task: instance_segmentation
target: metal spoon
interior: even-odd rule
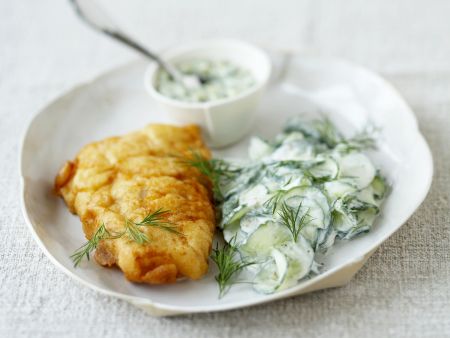
[[[109,36],[114,39],[123,43],[144,55],[152,60],[157,62],[175,81],[183,85],[187,89],[194,89],[202,85],[202,80],[193,75],[185,75],[181,73],[172,65],[164,60],[157,54],[149,50],[122,32],[120,30],[99,6],[95,4],[95,0],[68,0],[70,1],[79,17],[90,26],[96,30],[101,32]]]

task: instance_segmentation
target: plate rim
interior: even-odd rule
[[[418,209],[426,198],[430,190],[434,174],[434,165],[432,153],[424,136],[420,131],[417,118],[409,105],[397,89],[379,74],[361,65],[340,58],[332,57],[313,56],[307,55],[307,57],[329,63],[339,63],[363,72],[368,76],[382,83],[384,87],[393,93],[407,109],[409,115],[414,121],[414,130],[415,138],[422,147],[427,158],[424,162],[428,172],[423,190],[418,198],[410,215],[402,218],[398,226],[384,233],[380,238],[366,250],[363,256],[355,258],[343,266],[334,268],[321,273],[315,278],[293,287],[267,296],[263,298],[222,304],[193,306],[183,306],[166,304],[154,301],[148,298],[133,296],[95,285],[84,279],[63,266],[49,251],[39,236],[28,214],[25,200],[26,186],[23,168],[23,160],[25,143],[30,129],[36,119],[48,109],[51,105],[75,91],[80,89],[116,72],[120,72],[128,68],[143,62],[141,58],[131,60],[109,68],[57,94],[37,109],[36,113],[26,122],[20,140],[18,156],[19,155],[20,201],[20,208],[28,228],[39,247],[54,265],[65,274],[85,286],[102,294],[125,300],[139,307],[149,307],[157,311],[162,311],[164,315],[211,312],[217,312],[253,306],[278,300],[302,293],[300,289],[305,289],[340,270],[344,268],[365,260],[383,243],[404,225],[407,221]],[[280,54],[292,58],[303,56],[303,53],[293,52],[277,52]]]

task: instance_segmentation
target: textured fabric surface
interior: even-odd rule
[[[378,71],[394,84],[410,103],[418,118],[420,127],[431,147],[435,162],[435,177],[428,198],[410,220],[381,247],[347,286],[243,310],[169,318],[153,318],[123,301],[101,295],[73,281],[55,268],[36,245],[28,231],[20,211],[18,168],[19,137],[31,116],[49,100],[76,84],[106,69],[130,59],[133,55],[107,40],[97,36],[79,24],[65,1],[55,0],[30,0],[14,1],[0,0],[0,237],[0,337],[118,336],[185,337],[282,337],[304,336],[321,337],[441,337],[450,336],[450,99],[450,3],[445,0],[360,1],[356,0],[326,1],[309,0],[257,1],[214,1],[198,0],[184,1],[105,0],[112,15],[149,45],[159,49],[185,39],[218,35],[242,37],[266,45],[313,50],[321,54],[340,56],[366,65]]]

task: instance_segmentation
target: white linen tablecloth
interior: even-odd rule
[[[314,0],[246,1],[192,0],[188,1],[102,0],[111,15],[148,45],[161,49],[183,40],[214,36],[240,37],[267,46],[301,49],[350,59],[378,71],[394,84],[405,97],[417,115],[420,127],[431,147],[435,162],[435,176],[429,197],[411,219],[379,249],[352,281],[346,287],[318,292],[261,306],[234,311],[169,318],[153,318],[123,301],[101,295],[75,282],[54,267],[34,242],[22,217],[19,204],[18,156],[20,136],[32,115],[49,100],[78,83],[134,57],[132,53],[83,27],[73,14],[67,2],[55,0],[0,0],[0,337],[77,337],[92,336],[141,337],[287,337],[296,336],[327,337],[439,337],[450,336],[450,84],[450,2],[443,0],[360,1],[356,0],[322,1]]]

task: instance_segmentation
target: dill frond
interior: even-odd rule
[[[128,236],[131,239],[139,244],[143,244],[151,242],[146,234],[139,228],[143,227],[157,227],[169,232],[175,233],[179,235],[184,235],[177,230],[175,226],[168,222],[163,221],[163,217],[171,211],[160,209],[156,211],[147,215],[144,219],[139,222],[134,222],[127,219],[125,222],[125,232]]]
[[[203,175],[209,178],[213,186],[213,192],[216,200],[223,200],[223,195],[220,188],[220,178],[229,178],[233,176],[233,173],[230,169],[229,164],[222,160],[216,159],[207,159],[201,154],[197,151],[192,151],[192,158],[188,159],[183,159],[184,163],[195,168]]]
[[[129,238],[139,244],[142,244],[150,242],[150,241],[146,234],[139,229],[139,226],[132,222],[128,220],[125,223],[125,232]]]
[[[70,257],[74,263],[74,267],[77,267],[85,256],[90,261],[90,254],[96,249],[98,245],[101,240],[110,237],[110,234],[106,228],[103,222],[96,231],[91,239],[89,240],[74,252]]]
[[[312,221],[309,215],[309,209],[300,216],[300,212],[301,210],[302,204],[300,203],[296,210],[290,207],[285,203],[283,203],[278,213],[281,220],[281,223],[287,227],[291,233],[295,242],[297,242],[299,234],[304,227]]]
[[[156,212],[150,213],[140,222],[134,222],[128,219],[125,220],[124,231],[114,234],[110,233],[106,228],[103,222],[96,231],[92,238],[74,252],[70,257],[73,261],[76,268],[85,256],[90,261],[90,255],[97,247],[100,241],[106,239],[116,239],[126,235],[132,240],[139,244],[149,243],[151,241],[146,234],[141,231],[140,227],[150,226],[157,227],[170,232],[183,236],[183,234],[176,229],[171,223],[162,221],[162,217],[170,212],[159,208]]]
[[[226,243],[221,249],[217,244],[211,255],[212,260],[214,261],[218,268],[219,272],[215,277],[216,280],[219,286],[219,298],[223,297],[234,282],[234,279],[237,273],[238,273],[246,267],[255,263],[251,262],[240,261],[235,259],[238,249],[231,243]]]
[[[133,223],[137,226],[149,226],[156,227],[160,228],[169,232],[175,233],[179,235],[183,235],[182,233],[178,231],[174,225],[168,222],[166,222],[162,221],[162,217],[171,212],[169,211],[161,208],[156,211],[147,215],[142,221],[135,223]]]
[[[264,204],[265,207],[270,208],[270,209],[273,215],[274,214],[277,208],[279,203],[285,192],[286,191],[280,190],[276,190],[272,195]]]

